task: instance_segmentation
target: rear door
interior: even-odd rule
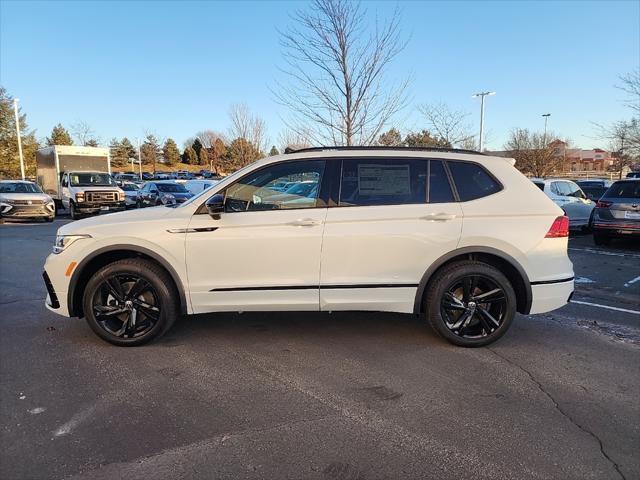
[[[571,224],[582,225],[588,224],[591,213],[594,207],[594,203],[588,200],[578,185],[570,181],[558,181],[552,183],[556,184],[557,191],[561,192],[562,202],[561,206],[569,218]]]
[[[462,210],[456,202],[442,161],[414,158],[343,158],[340,170],[336,174],[340,179],[339,190],[335,195],[335,205],[328,210],[323,238],[320,277],[320,307],[322,311],[339,310],[365,310],[413,312],[416,292],[422,276],[431,263],[447,252],[455,249],[459,240],[462,224]]]

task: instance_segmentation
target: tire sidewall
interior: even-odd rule
[[[143,260],[131,259],[115,262],[100,269],[90,279],[84,292],[83,299],[83,309],[87,323],[98,336],[108,342],[120,346],[135,346],[144,344],[165,333],[174,322],[177,312],[174,293],[170,287],[171,283],[167,276],[150,262]],[[103,278],[116,273],[125,275],[129,274],[141,277],[152,285],[158,297],[160,312],[160,319],[152,329],[143,336],[130,339],[126,339],[114,336],[105,331],[99,324],[95,318],[92,307],[92,299],[99,285],[103,282]]]
[[[469,261],[456,264],[444,269],[436,274],[431,283],[427,294],[425,308],[429,322],[438,334],[453,344],[466,347],[480,347],[490,344],[502,337],[509,328],[514,319],[516,311],[516,295],[511,284],[504,274],[494,267],[487,264]],[[488,278],[497,284],[503,290],[506,300],[505,311],[503,321],[496,331],[486,337],[475,339],[460,337],[449,330],[442,315],[441,308],[442,297],[450,285],[460,279],[471,275],[475,275]]]

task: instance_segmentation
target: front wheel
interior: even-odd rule
[[[451,343],[466,347],[476,347],[488,345],[504,335],[513,321],[516,311],[516,296],[511,284],[504,274],[491,265],[474,261],[464,261],[455,263],[438,271],[430,281],[427,291],[425,309],[429,323],[437,333]]]
[[[69,205],[70,211],[70,216],[72,220],[77,220],[81,218],[80,214],[77,211],[74,203],[72,202],[71,201]]]
[[[148,342],[163,335],[172,325],[178,314],[176,300],[177,296],[170,276],[155,263],[142,259],[123,259],[108,265],[97,271],[88,282],[83,298],[83,307],[86,320],[93,331],[102,339],[119,346],[137,346]]]

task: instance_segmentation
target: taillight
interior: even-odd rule
[[[545,238],[554,238],[569,237],[569,218],[566,216],[558,216],[554,221],[549,230],[545,236]]]
[[[598,200],[596,204],[596,208],[606,208],[610,207],[613,203],[614,202],[610,202],[599,200]]]

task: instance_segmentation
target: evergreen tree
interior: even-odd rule
[[[132,158],[137,160],[138,158],[137,150],[131,142],[127,137],[124,137],[121,142],[122,147],[124,154],[128,160]]]
[[[189,146],[184,150],[183,157],[183,163],[191,164],[192,165],[196,165],[198,160],[198,157],[193,147]]]
[[[270,153],[269,151],[269,156],[275,156],[280,154],[279,150],[277,149],[275,145],[274,144],[271,148]]]
[[[390,130],[381,134],[378,139],[378,144],[384,146],[401,146],[403,143],[401,135],[399,131],[395,128],[391,128]]]
[[[160,159],[162,154],[162,150],[160,146],[157,138],[152,134],[146,135],[146,137],[140,148],[143,163],[148,164],[152,164],[154,173],[156,170],[156,164]]]
[[[244,138],[240,137],[233,140],[230,145],[228,151],[228,156],[231,169],[235,170],[236,169],[241,168],[258,159],[263,156],[261,151],[249,141]]]
[[[99,147],[98,142],[96,139],[90,138],[92,139],[88,139],[84,144],[84,146],[95,147]]]
[[[199,165],[209,165],[209,157],[208,152],[206,148],[201,148],[199,155]]]
[[[115,138],[112,138],[109,145],[109,149],[110,159],[112,166],[122,166],[126,165],[128,159],[123,152],[122,143]]]
[[[0,86],[0,178],[20,178],[20,167],[14,110],[13,99],[7,92],[5,88]],[[39,146],[33,131],[29,131],[26,119],[26,114],[22,113],[22,109],[19,107],[19,118],[23,156],[25,167],[25,172],[27,176],[34,176],[36,172],[35,163],[35,153]]]
[[[180,161],[180,153],[177,146],[175,142],[172,138],[168,138],[165,142],[163,148],[163,157],[165,162],[169,167],[176,163]]]
[[[203,148],[203,145],[199,138],[196,137],[194,141],[193,142],[192,147],[196,153],[196,154],[199,160],[200,157],[200,153]]]
[[[423,130],[419,132],[409,133],[405,138],[405,142],[406,146],[411,147],[439,147],[450,148],[451,144],[445,139],[439,137],[435,137],[427,130]]]
[[[227,148],[224,142],[221,138],[217,138],[213,145],[210,157],[211,159],[211,168],[217,175],[219,172],[219,166],[222,160],[227,154]]]
[[[59,123],[58,125],[54,126],[50,137],[47,137],[46,141],[48,145],[73,145],[73,142],[71,136],[67,130]]]

